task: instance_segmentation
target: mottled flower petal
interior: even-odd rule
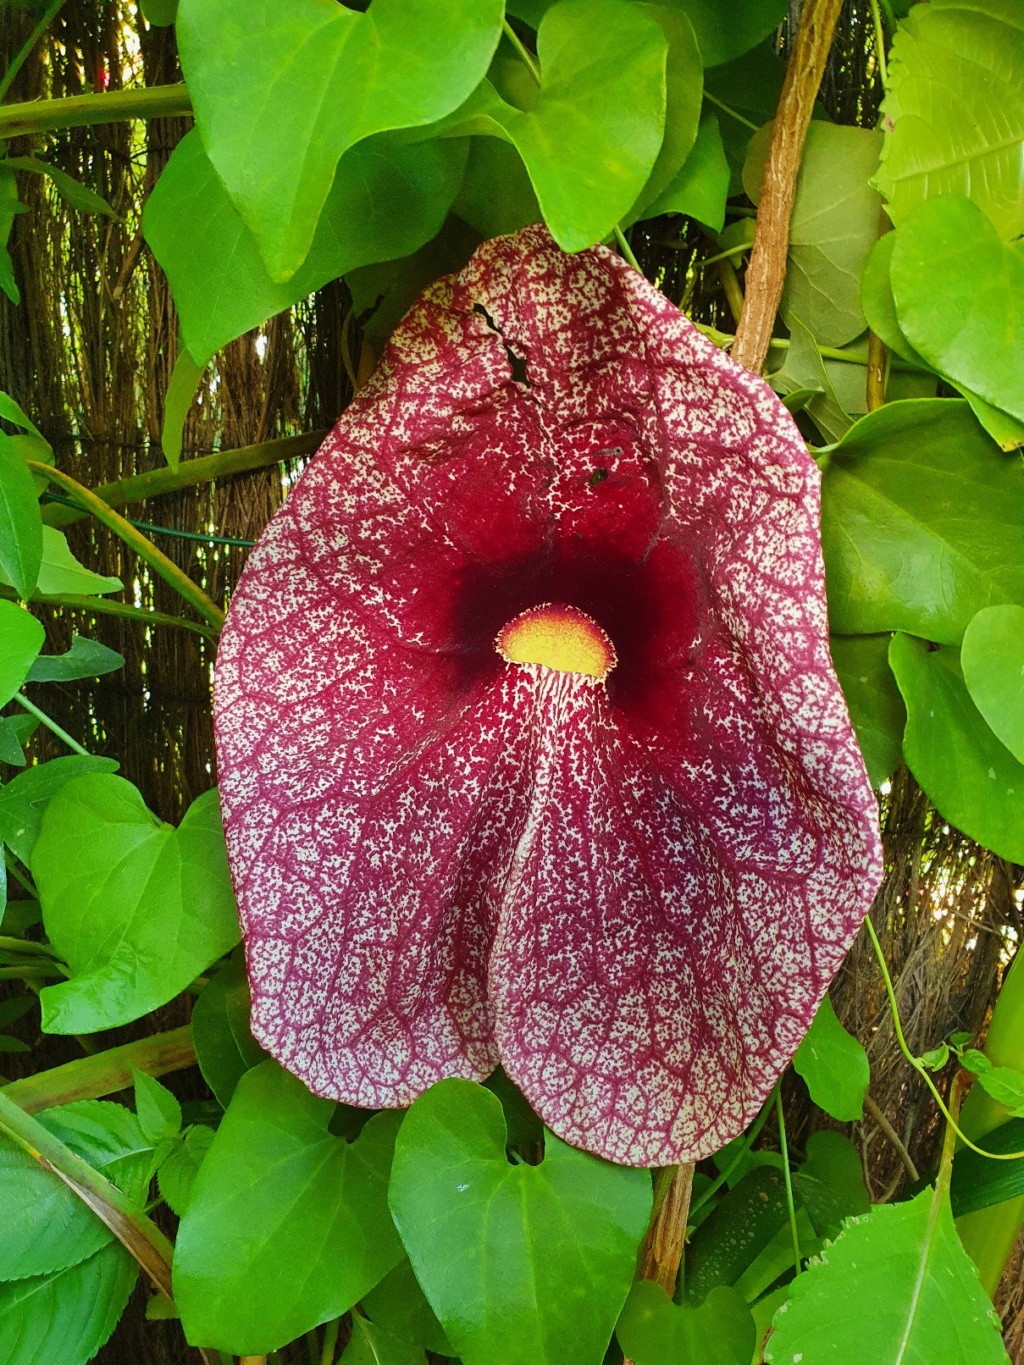
[[[743,1129],[795,1049],[869,904],[881,872],[877,812],[829,657],[818,525],[818,474],[789,416],[767,386],[732,363],[635,272],[604,248],[566,256],[540,227],[484,244],[461,275],[434,284],[398,329],[373,380],[351,406],[252,554],[230,611],[218,659],[216,698],[221,799],[246,939],[257,1037],[317,1092],[367,1106],[404,1104],[442,1075],[484,1077],[500,1059],[551,1128],[569,1141],[624,1163],[663,1164],[707,1155]],[[609,644],[610,671],[559,672],[575,649],[535,663],[535,641],[497,653],[509,623],[545,604]]]

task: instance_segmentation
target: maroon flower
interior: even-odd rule
[[[216,690],[221,799],[244,928],[257,1039],[316,1093],[368,1107],[402,1106],[441,1077],[485,1078],[500,1062],[560,1137],[619,1162],[648,1166],[704,1157],[749,1122],[796,1047],[865,913],[880,875],[876,809],[829,656],[818,525],[818,474],[788,414],[766,385],[731,362],[634,271],[605,248],[564,255],[541,227],[484,244],[462,273],[433,285],[397,330],[378,371],[341,420],[253,552],[232,605],[219,653]]]

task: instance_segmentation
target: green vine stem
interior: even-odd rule
[[[5,98],[14,80],[37,43],[63,5],[64,0],[50,0],[32,31],[21,48],[11,61],[0,82],[0,102]]]
[[[222,478],[313,455],[329,433],[326,428],[252,445],[225,450],[183,461],[175,468],[168,466],[101,485],[89,491],[108,505],[115,508]],[[89,515],[85,511],[50,502],[43,509],[43,522],[60,529]]]
[[[1024,1157],[1024,1151],[1005,1153],[994,1153],[979,1147],[957,1126],[956,1119],[932,1080],[927,1068],[911,1051],[905,1039],[893,984],[877,933],[869,916],[865,922],[883,978],[890,1008],[890,1012],[899,1048],[905,1059],[918,1074],[930,1091],[946,1121],[952,1127],[960,1141],[980,1155],[995,1160],[1018,1160]]]
[[[56,951],[51,945],[30,940],[0,934],[0,951],[12,952],[31,957],[43,956],[49,958],[57,957]]]
[[[70,735],[62,727],[31,701],[23,693],[17,692],[13,699],[25,710],[32,715],[74,752],[84,757],[90,757],[89,751]]]
[[[703,92],[704,99],[718,108],[742,125],[754,132],[758,132],[758,125],[753,122],[722,101],[711,94],[705,88]]]
[[[789,1222],[793,1247],[795,1274],[800,1275],[802,1267],[802,1260],[799,1241],[799,1232],[797,1222],[786,1127],[780,1087],[775,1087],[775,1106],[779,1131],[780,1148],[782,1159]]]
[[[210,626],[219,631],[224,622],[224,612],[170,559],[147,537],[116,512],[100,497],[68,475],[46,464],[35,461],[25,461],[30,470],[56,483],[73,497],[81,507],[110,529],[131,548],[186,601],[197,611]]]
[[[525,46],[507,19],[503,23],[503,32],[521,59],[527,67],[536,83],[541,85],[541,74],[540,69],[534,57]]]
[[[187,1025],[111,1049],[105,1050],[8,1084],[0,1092],[27,1114],[85,1099],[93,1099],[116,1093],[132,1084],[132,1068],[156,1077],[193,1066],[196,1060],[190,1027]]]
[[[63,607],[119,617],[143,623],[150,626],[164,626],[184,629],[201,635],[215,642],[219,634],[212,627],[170,614],[139,607],[130,604],[97,597],[73,594],[35,594],[28,600],[34,604]],[[12,600],[17,600],[17,593],[0,585],[0,596]]]
[[[132,88],[109,92],[11,104],[0,108],[0,140],[67,128],[117,122],[129,119],[163,118],[191,114],[192,106],[187,87],[182,83],[150,87]]]
[[[616,242],[622,255],[630,265],[640,273],[643,273],[629,242],[621,228],[617,224],[614,229],[614,234]]]

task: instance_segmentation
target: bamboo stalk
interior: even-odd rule
[[[94,1054],[8,1084],[0,1093],[28,1114],[79,1100],[97,1098],[120,1091],[132,1084],[132,1067],[155,1077],[193,1066],[197,1060],[188,1025]]]
[[[0,107],[0,140],[66,128],[116,122],[131,119],[163,118],[191,114],[192,106],[187,87],[182,83],[150,87],[134,88],[101,93],[16,103]]]

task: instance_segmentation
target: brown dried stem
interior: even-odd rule
[[[754,245],[746,275],[745,302],[732,350],[733,359],[759,375],[765,363],[786,274],[789,229],[805,138],[843,0],[804,0],[764,168]]]

